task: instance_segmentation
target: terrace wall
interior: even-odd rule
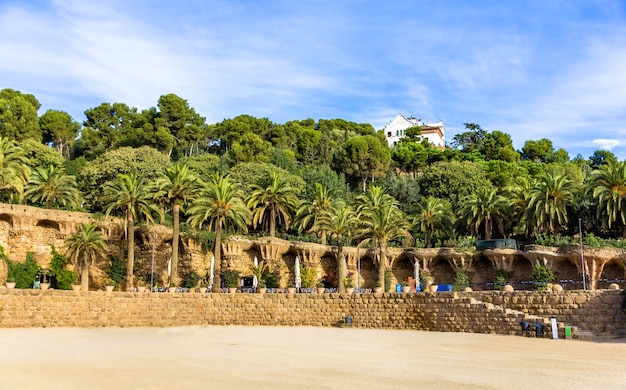
[[[53,290],[10,290],[2,288],[0,292],[0,327],[156,327],[202,325],[335,326],[342,324],[346,315],[352,316],[354,327],[404,329],[451,332],[489,333],[510,335],[521,334],[519,322],[526,318],[533,322],[538,320],[547,325],[550,317],[556,317],[561,324],[573,325],[583,330],[593,330],[596,336],[616,337],[624,334],[624,315],[621,310],[621,291],[607,290],[592,292],[573,291],[558,293],[525,292],[505,293],[484,292],[464,293],[373,294],[226,294],[172,293],[80,292]],[[550,337],[550,326],[545,326],[546,334]]]

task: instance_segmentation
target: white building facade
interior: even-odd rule
[[[405,135],[405,130],[410,127],[421,126],[421,137],[428,140],[433,145],[441,149],[445,148],[445,127],[442,121],[434,123],[427,122],[423,123],[420,118],[406,117],[400,113],[388,124],[383,129],[384,133],[390,147],[392,147],[398,143]]]

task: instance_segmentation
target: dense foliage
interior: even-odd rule
[[[465,123],[466,131],[449,140],[450,147],[437,149],[420,136],[420,128],[411,128],[397,145],[389,146],[382,131],[365,124],[338,119],[307,119],[276,123],[269,119],[243,115],[210,125],[184,99],[172,94],[161,96],[155,106],[141,111],[118,101],[87,108],[81,124],[61,110],[49,110],[39,116],[40,104],[34,96],[10,89],[0,90],[0,201],[124,216],[130,226],[126,236],[132,242],[132,226],[150,221],[173,224],[183,234],[200,238],[206,250],[218,250],[224,235],[245,234],[322,242],[338,246],[361,243],[383,256],[386,246],[434,246],[466,244],[473,238],[514,238],[525,243],[576,243],[579,217],[585,234],[585,244],[621,246],[626,235],[626,164],[608,151],[599,150],[587,159],[579,155],[572,159],[564,149],[556,149],[549,139],[526,140],[521,150],[515,150],[510,135],[500,130],[487,131],[474,123]],[[128,245],[126,279],[132,278],[132,247]],[[378,281],[386,286],[383,269]],[[376,187],[377,198],[367,196]]]

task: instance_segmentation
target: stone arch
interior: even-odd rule
[[[454,275],[455,273],[449,261],[442,257],[436,257],[433,261],[430,267],[430,272],[434,279],[434,284],[452,284],[454,279]]]
[[[378,268],[373,259],[370,255],[366,255],[361,257],[360,263],[361,263],[360,282],[362,288],[374,288],[378,279]],[[356,277],[354,280],[356,287]]]
[[[58,232],[60,232],[60,225],[58,222],[46,219],[42,219],[44,220],[38,220],[36,224],[35,225],[36,227],[40,227],[48,229],[53,229],[57,231]]]
[[[512,267],[512,272],[510,281],[516,289],[532,289],[532,274],[533,266],[530,260],[524,257],[517,257],[513,260]]]
[[[624,266],[617,261],[613,260],[606,264],[603,269],[600,280],[598,280],[597,288],[602,289],[608,288],[611,283],[617,283],[623,288],[625,284],[624,280],[625,278],[625,271]]]
[[[406,254],[403,254],[394,259],[391,269],[392,274],[395,279],[395,283],[399,283],[407,281],[409,277],[414,277],[414,264]]]
[[[494,282],[494,265],[489,259],[484,256],[479,255],[474,259],[471,275],[472,287],[477,290],[485,290],[489,289],[487,284]]]
[[[320,259],[320,263],[322,271],[322,281],[326,287],[338,287],[338,276],[339,274],[337,266],[337,262],[335,254],[330,252],[326,252]]]
[[[552,264],[552,269],[556,276],[558,281],[565,284],[572,283],[579,284],[577,283],[582,283],[581,275],[578,268],[576,264],[572,263],[567,257],[563,259],[556,259]]]
[[[11,227],[9,228],[13,228],[14,224],[13,216],[9,214],[0,214],[0,222],[2,222],[7,224]]]
[[[9,214],[0,214],[0,244],[6,249],[8,249],[9,234],[13,228],[13,217]]]

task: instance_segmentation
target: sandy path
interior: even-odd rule
[[[0,329],[0,389],[177,389],[194,388],[217,389],[389,389],[409,388],[442,389],[626,389],[626,342],[599,343],[489,335],[382,330],[298,327],[211,327],[148,328],[46,329]]]

